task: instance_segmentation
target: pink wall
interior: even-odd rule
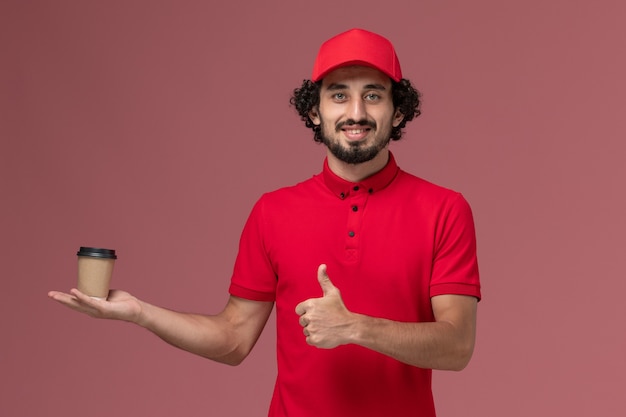
[[[315,145],[287,103],[292,89],[308,76],[318,45],[328,37],[355,25],[379,32],[394,40],[407,77],[424,93],[423,115],[410,124],[406,138],[392,147],[403,169],[463,192],[473,206],[477,225],[484,298],[480,305],[478,343],[473,361],[463,373],[435,372],[436,400],[440,416],[623,416],[626,408],[623,392],[626,385],[625,264],[626,209],[624,156],[626,152],[626,5],[619,1],[495,1],[320,1],[308,4],[294,1],[223,2],[218,8],[202,1],[3,1],[0,7],[0,103],[1,259],[4,296],[0,306],[0,416],[80,415],[103,416],[264,416],[275,376],[272,322],[250,358],[239,368],[229,368],[177,351],[146,332],[124,323],[98,322],[71,312],[46,299],[48,289],[66,290],[75,284],[75,252],[79,245],[107,245],[120,251],[113,284],[148,300],[174,309],[214,312],[223,306],[240,230],[251,207],[262,192],[305,179],[320,169],[324,149]]]

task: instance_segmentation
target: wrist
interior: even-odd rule
[[[139,326],[144,328],[149,329],[150,325],[149,324],[149,311],[151,306],[149,304],[137,299],[137,311],[129,321]]]
[[[369,322],[371,318],[363,314],[353,313],[353,321],[348,337],[348,343],[359,345],[364,345],[366,340],[369,326]]]

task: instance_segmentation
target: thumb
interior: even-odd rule
[[[321,264],[318,268],[318,281],[323,292],[324,297],[325,296],[329,295],[338,291],[338,290],[331,281],[327,273],[327,267],[325,264]]]

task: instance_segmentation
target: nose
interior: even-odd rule
[[[364,120],[366,115],[365,105],[362,99],[352,99],[349,105],[348,112],[347,116],[351,119],[356,120],[354,121]]]

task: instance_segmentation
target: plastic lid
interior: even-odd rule
[[[116,255],[115,250],[111,249],[98,248],[88,247],[80,247],[79,251],[77,252],[77,256],[81,256],[94,257],[112,259],[117,259]]]

